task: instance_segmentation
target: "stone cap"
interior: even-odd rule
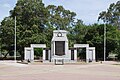
[[[54,30],[53,33],[59,33],[57,32],[66,33],[68,32],[65,30]]]
[[[53,32],[53,36],[52,41],[68,41],[67,36],[67,31],[65,30],[54,30]]]

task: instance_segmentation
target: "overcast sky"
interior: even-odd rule
[[[66,9],[73,11],[77,14],[76,18],[81,19],[82,19],[85,24],[92,24],[97,22],[97,20],[98,16],[101,11],[107,10],[107,9],[111,3],[115,3],[119,0],[43,0],[43,1],[45,4],[45,6],[52,4],[55,5],[61,5]],[[17,0],[0,0],[0,22],[4,19],[2,18],[9,16],[9,11],[14,8],[15,4],[16,4]]]

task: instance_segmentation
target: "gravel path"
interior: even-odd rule
[[[42,64],[37,65],[31,64],[22,64],[11,62],[13,63],[9,62],[0,62],[0,80],[120,80],[120,65],[112,65],[114,64],[118,64],[115,62],[104,62],[103,64],[97,63],[86,64],[78,65],[49,65],[51,64],[47,65]]]

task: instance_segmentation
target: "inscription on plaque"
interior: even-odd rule
[[[65,55],[65,41],[55,41],[55,55],[56,55],[60,56]]]

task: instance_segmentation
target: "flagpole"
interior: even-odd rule
[[[104,23],[104,61],[106,61],[106,23]]]
[[[15,18],[15,30],[14,43],[14,59],[16,63],[16,15]]]

